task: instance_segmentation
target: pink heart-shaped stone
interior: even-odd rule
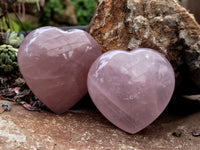
[[[97,57],[101,55],[101,51],[97,43],[89,34],[84,31],[80,30],[75,30],[63,31],[57,28],[53,27],[43,27],[33,31],[27,36],[22,43],[19,49],[18,56],[18,61],[20,70],[27,84],[36,96],[49,108],[54,112],[58,114],[63,113],[79,101],[87,92],[87,75],[90,67],[93,62]]]
[[[120,50],[116,50],[110,51],[105,53],[96,60],[92,65],[89,72],[88,77],[88,90],[91,97],[94,103],[103,115],[115,125],[125,131],[133,134],[141,130],[146,127],[156,119],[163,111],[167,105],[170,100],[174,90],[175,82],[174,71],[167,59],[161,54],[157,52],[150,49],[146,49],[138,49],[128,52]]]

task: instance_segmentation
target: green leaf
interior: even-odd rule
[[[72,2],[74,5],[75,6],[77,19],[79,23],[79,25],[88,25],[90,21],[92,16],[97,4],[98,0],[72,0]]]

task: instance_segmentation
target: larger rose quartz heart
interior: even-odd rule
[[[86,32],[81,30],[77,30],[63,31],[57,28],[53,27],[44,27],[36,30],[30,33],[24,40],[19,49],[18,58],[19,67],[22,74],[25,80],[30,88],[37,97],[48,107],[54,112],[59,114],[64,112],[78,102],[87,92],[87,75],[90,67],[93,62],[101,53],[101,51],[96,41]]]
[[[88,76],[88,87],[89,93],[93,101],[102,114],[109,120],[118,127],[125,131],[133,134],[141,130],[147,126],[155,120],[163,111],[169,102],[173,92],[175,83],[174,71],[167,59],[159,53],[150,49],[138,49],[130,52],[127,52],[119,50],[115,50],[105,53],[96,60],[91,67]]]

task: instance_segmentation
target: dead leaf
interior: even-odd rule
[[[28,89],[25,90],[21,92],[19,90],[19,92],[15,97],[14,95],[14,99],[17,99],[22,98],[30,94],[30,90]]]
[[[8,101],[15,102],[15,99],[11,98],[6,98],[2,96],[0,96],[0,100],[7,100]]]
[[[17,78],[13,84],[14,85],[16,85],[25,84],[25,80],[24,79],[19,77],[20,78]]]
[[[183,97],[187,99],[192,100],[200,101],[200,94],[196,94],[198,95],[183,95]]]
[[[19,92],[21,88],[20,87],[16,87],[13,89],[11,90],[17,94],[19,94]]]
[[[15,92],[12,91],[12,88],[6,88],[8,89],[4,89],[0,91],[0,96],[8,97],[12,97],[15,96]]]
[[[0,83],[3,84],[4,82],[4,80],[1,76],[0,78]]]
[[[34,107],[29,104],[25,102],[22,103],[24,104],[22,104],[24,108],[25,108],[30,111],[39,111],[41,110],[36,107]]]

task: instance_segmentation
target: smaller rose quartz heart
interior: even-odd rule
[[[120,50],[116,50],[110,51],[105,53],[96,60],[91,67],[88,76],[88,90],[91,97],[94,103],[103,115],[115,125],[125,131],[133,134],[143,129],[153,122],[163,111],[169,102],[173,93],[175,82],[174,72],[172,67],[166,58],[162,55],[154,50],[148,49],[142,48],[144,49],[138,49],[128,52]]]
[[[64,112],[78,102],[87,92],[87,75],[90,67],[93,62],[101,53],[101,51],[96,41],[86,32],[81,30],[77,30],[63,31],[57,28],[53,27],[44,27],[33,31],[25,38],[21,45],[19,49],[18,58],[19,67],[22,74],[26,82],[35,95],[49,108],[54,112],[59,114]]]

